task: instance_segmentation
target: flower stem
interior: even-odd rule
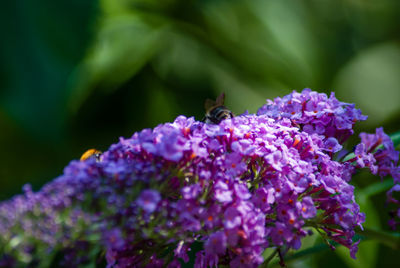
[[[273,253],[258,267],[262,268],[267,268],[270,261],[276,256],[278,252],[278,248],[276,249],[275,249]]]
[[[368,239],[375,240],[395,250],[399,250],[400,248],[400,233],[390,233],[371,229],[367,228],[364,228],[364,230],[357,228],[356,231],[357,234],[363,237],[363,241],[364,239]]]

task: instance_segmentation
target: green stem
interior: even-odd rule
[[[367,198],[380,193],[389,190],[392,186],[393,188],[393,180],[390,178],[383,181],[379,181],[372,184],[368,186],[361,190],[360,191],[361,194],[366,198]]]
[[[391,233],[380,231],[370,229],[366,227],[363,231],[357,227],[356,232],[362,240],[374,240],[379,242],[395,250],[400,250],[400,233]],[[302,250],[296,252],[296,253],[289,255],[285,257],[285,261],[288,262],[307,256],[321,252],[331,248],[327,245],[329,244],[321,243],[315,246]],[[335,242],[331,242],[333,246],[341,246]],[[273,253],[266,261],[270,262],[272,258]],[[277,262],[272,263],[277,265]],[[266,266],[259,266],[262,267],[268,267]]]
[[[274,257],[276,256],[278,252],[278,248],[276,248],[274,252],[258,267],[261,268],[267,268],[269,263],[273,258]]]
[[[368,228],[364,228],[364,230],[357,228],[356,233],[365,239],[369,239],[377,241],[395,250],[399,250],[400,248],[400,234],[398,233],[390,233],[377,230],[370,229]]]

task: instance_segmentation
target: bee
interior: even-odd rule
[[[101,162],[100,157],[102,153],[102,152],[96,149],[90,149],[83,153],[80,159],[80,161],[84,161],[90,158],[95,158],[96,160],[96,162]]]
[[[204,122],[208,124],[218,124],[223,120],[231,118],[235,117],[234,116],[234,114],[228,109],[224,106],[225,94],[221,93],[217,98],[214,102],[214,100],[206,99],[204,107],[205,107],[206,113],[204,118],[203,121]]]

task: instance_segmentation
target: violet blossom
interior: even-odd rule
[[[103,258],[108,267],[142,266],[147,267],[179,267],[181,262],[189,262],[188,253],[194,244],[201,243],[202,249],[195,254],[195,267],[226,265],[234,267],[256,267],[263,262],[262,252],[269,247],[277,247],[282,252],[300,249],[302,238],[309,234],[309,228],[315,228],[327,238],[349,248],[351,256],[355,258],[359,241],[353,241],[356,228],[361,228],[365,218],[354,198],[354,187],[348,183],[356,170],[364,167],[381,176],[391,175],[399,182],[398,154],[382,129],[378,129],[375,135],[361,134],[361,145],[356,147],[356,157],[345,162],[336,161],[335,154],[341,150],[344,142],[353,134],[353,123],[367,119],[354,105],[338,101],[333,93],[329,96],[305,89],[267,103],[255,114],[247,114],[224,120],[218,125],[207,124],[180,115],[175,121],[135,133],[128,139],[122,138],[101,156],[101,160],[72,161],[65,169],[63,174],[35,193],[27,186],[24,193],[0,204],[0,242],[8,250],[0,251],[0,263],[10,263],[17,266],[46,261],[35,259],[35,252],[69,251],[60,262],[49,264],[69,266]],[[82,252],[92,252],[83,257]],[[29,252],[25,248],[35,248]],[[77,247],[78,242],[85,246]]]

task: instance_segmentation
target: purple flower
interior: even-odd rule
[[[180,160],[182,158],[183,154],[183,150],[185,147],[185,143],[184,138],[180,137],[178,132],[171,132],[173,133],[169,133],[166,135],[162,136],[161,140],[157,145],[158,153],[163,157],[168,160],[170,160],[176,162]]]
[[[221,181],[217,181],[217,182],[215,186],[215,199],[222,203],[227,203],[231,202],[233,198],[232,195],[233,194],[228,185],[225,183]]]
[[[198,184],[194,184],[182,188],[181,193],[183,198],[186,199],[195,199],[201,192],[201,188]]]
[[[278,171],[281,171],[283,166],[285,165],[284,159],[282,157],[282,152],[278,151],[276,151],[274,152],[269,154],[265,156],[265,160],[275,169]]]
[[[350,256],[354,259],[356,259],[356,254],[358,250],[358,244],[359,244],[361,240],[358,240],[358,241],[352,244],[350,248]]]
[[[176,259],[172,260],[167,266],[167,268],[181,268],[181,263]]]
[[[254,194],[252,200],[254,205],[259,208],[265,213],[269,212],[271,209],[271,204],[273,204],[275,200],[274,191],[273,187],[268,189],[264,187],[261,188],[257,189]]]
[[[257,113],[259,115],[265,114],[279,120],[283,118],[290,118],[294,124],[299,124],[308,133],[316,133],[325,135],[327,137],[335,137],[341,143],[353,134],[353,126],[355,122],[368,119],[362,115],[360,110],[354,108],[353,104],[344,103],[337,100],[333,92],[331,94],[329,98],[323,93],[314,92],[309,89],[305,89],[300,93],[294,91],[290,94],[282,98],[277,98],[273,101],[268,100],[266,105],[259,109]]]
[[[210,236],[206,242],[204,247],[206,253],[211,255],[214,254],[221,255],[225,253],[227,245],[227,239],[224,233],[225,232],[220,231],[215,233],[214,233]]]
[[[104,236],[105,238],[105,243],[107,248],[118,250],[122,248],[125,244],[125,239],[120,229],[119,228],[116,228],[106,231]]]
[[[163,267],[164,265],[164,260],[157,258],[156,254],[152,254],[154,255],[150,256],[148,263],[146,266],[146,268],[156,268]]]
[[[273,243],[278,246],[283,245],[286,241],[290,241],[293,239],[293,235],[290,227],[285,224],[281,222],[276,222],[275,227],[271,229],[271,233],[270,233]]]
[[[144,190],[136,201],[137,205],[141,208],[146,212],[148,213],[152,213],[156,210],[157,206],[157,205],[161,199],[160,193],[158,191],[154,190]]]
[[[303,198],[302,202],[298,202],[297,204],[297,208],[300,212],[302,216],[302,217],[306,219],[315,217],[317,211],[315,207],[311,197],[307,196]]]
[[[240,199],[245,200],[251,198],[251,196],[252,196],[247,187],[243,184],[234,184],[234,188],[236,196]]]
[[[393,178],[394,182],[398,184],[400,183],[400,166],[395,166],[390,169],[390,174]]]
[[[175,258],[176,257],[181,258],[186,264],[189,260],[189,256],[186,254],[191,250],[190,248],[190,244],[186,243],[185,243],[182,241],[181,240],[178,244],[178,245],[174,251]]]
[[[400,183],[400,167],[398,166],[399,152],[394,149],[394,145],[389,136],[384,133],[383,128],[377,128],[375,134],[360,133],[361,143],[356,146],[355,151],[355,157],[347,161],[350,163],[355,162],[357,168],[369,167],[372,174],[377,174],[382,178],[391,174],[395,183]],[[397,190],[396,186],[387,192],[388,202],[391,203],[395,203],[396,199],[392,199],[392,192]],[[390,220],[389,224],[392,228],[396,228],[396,221],[394,218],[396,214],[392,212],[393,217]]]
[[[306,89],[271,101],[258,110],[258,115],[246,114],[222,121],[219,125],[205,124],[180,115],[175,121],[133,134],[131,138],[122,138],[103,153],[101,161],[72,161],[65,169],[63,175],[46,185],[37,194],[27,185],[23,194],[0,204],[0,243],[8,243],[23,228],[25,236],[9,255],[16,265],[23,266],[18,251],[35,261],[35,252],[44,252],[59,249],[63,252],[64,262],[77,266],[87,258],[97,258],[84,254],[100,246],[109,267],[145,266],[150,267],[179,267],[182,261],[187,262],[191,246],[198,242],[204,248],[196,253],[195,267],[230,265],[234,267],[256,267],[263,262],[262,252],[269,247],[282,247],[288,250],[300,248],[302,238],[308,234],[309,223],[316,224],[325,237],[346,246],[354,258],[358,243],[353,243],[354,229],[362,226],[365,216],[355,201],[354,187],[347,183],[356,171],[364,167],[381,176],[392,175],[396,182],[400,182],[400,169],[397,164],[398,155],[388,136],[379,128],[375,134],[361,134],[361,144],[356,146],[355,157],[344,162],[337,161],[344,142],[353,134],[354,123],[367,118],[353,105],[338,101],[333,93],[329,96]],[[393,194],[399,189],[395,186],[388,194],[389,203],[395,206],[394,216],[399,214],[399,203]],[[393,219],[392,226],[398,225]]]
[[[324,141],[325,149],[326,150],[330,152],[335,153],[341,150],[342,148],[342,147],[334,137],[330,137]]]
[[[224,216],[224,225],[227,229],[231,229],[236,227],[240,225],[242,223],[242,219],[240,213],[238,209],[234,207],[230,207],[225,211]]]
[[[242,161],[243,157],[238,153],[234,152],[227,155],[225,161],[224,166],[226,169],[228,174],[233,177],[238,175],[242,173],[247,170],[247,165],[243,162]]]

